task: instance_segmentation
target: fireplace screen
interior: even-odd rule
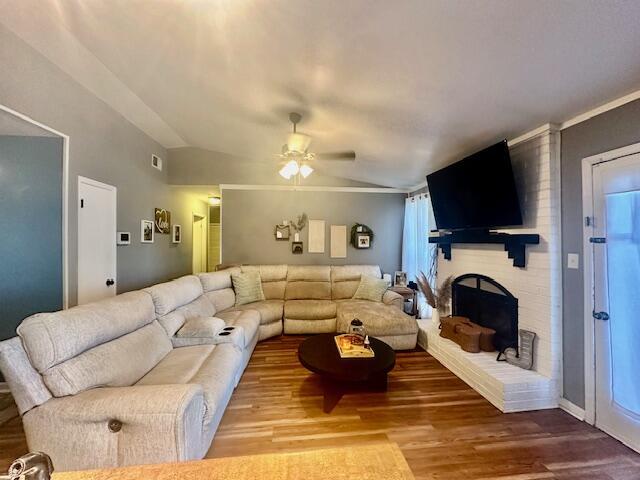
[[[518,300],[504,287],[489,277],[477,274],[465,274],[455,279],[452,285],[452,315],[467,317],[473,322],[485,327],[491,328],[495,330],[494,344],[497,350],[501,352],[510,347],[516,348],[518,344]]]

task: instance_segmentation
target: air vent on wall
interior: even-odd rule
[[[154,154],[152,154],[152,166],[157,169],[161,171],[162,169],[162,159],[156,155]]]

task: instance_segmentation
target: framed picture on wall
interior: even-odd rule
[[[275,235],[275,239],[281,241],[289,241],[290,235],[290,225],[288,224],[280,224],[275,226],[275,230],[274,235]]]
[[[154,243],[154,221],[150,220],[141,220],[141,243]]]
[[[369,249],[371,244],[370,243],[370,236],[367,234],[357,234],[356,237],[356,245],[358,249]]]
[[[157,233],[169,234],[171,230],[171,213],[165,209],[155,208],[155,229]]]
[[[181,242],[181,225],[175,224],[172,228],[172,243],[176,244],[180,244]]]

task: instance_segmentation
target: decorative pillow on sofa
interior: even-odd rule
[[[235,305],[238,306],[259,301],[266,300],[263,292],[260,273],[256,272],[245,272],[243,273],[232,273],[231,277],[236,297]]]
[[[361,278],[360,283],[352,299],[360,299],[378,302],[382,302],[382,297],[388,288],[388,284],[386,280],[366,275],[362,275]]]
[[[195,317],[186,321],[182,327],[176,332],[176,337],[197,338],[213,338],[220,330],[226,326],[225,322],[221,319],[214,317]]]

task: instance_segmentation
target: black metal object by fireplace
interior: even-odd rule
[[[452,284],[452,315],[467,317],[473,322],[485,327],[495,329],[494,344],[497,350],[502,353],[508,347],[518,348],[518,299],[511,294],[507,289],[494,280],[486,276],[478,274],[467,274],[457,277]]]

